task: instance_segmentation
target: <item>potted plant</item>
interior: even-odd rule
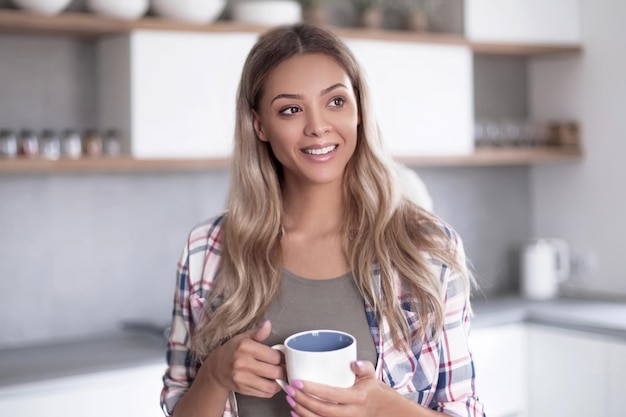
[[[378,28],[382,27],[384,18],[382,7],[383,5],[383,0],[353,0],[352,2],[358,17],[358,25],[367,28]]]
[[[403,23],[404,29],[420,32],[428,31],[430,18],[435,10],[440,4],[442,0],[391,0],[390,7],[396,10],[399,15],[403,16]]]
[[[302,10],[303,21],[310,23],[317,24],[327,24],[329,19],[328,11],[325,6],[326,6],[327,0],[299,0]]]

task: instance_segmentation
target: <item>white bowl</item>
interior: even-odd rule
[[[87,8],[92,12],[105,16],[125,20],[135,20],[145,15],[149,7],[149,0],[87,0],[86,3]]]
[[[70,4],[71,0],[12,0],[15,5],[19,8],[33,12],[42,14],[51,15],[56,15],[62,11]]]
[[[267,26],[271,26],[298,23],[302,20],[302,7],[298,1],[284,0],[264,1],[239,0],[232,3],[231,11],[233,20],[244,23]]]
[[[151,4],[153,9],[156,14],[166,18],[200,24],[209,23],[217,19],[226,5],[226,0],[151,0]]]

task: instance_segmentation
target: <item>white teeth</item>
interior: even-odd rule
[[[337,145],[332,145],[319,149],[304,149],[304,152],[308,154],[315,155],[323,155],[328,153],[336,149]]]

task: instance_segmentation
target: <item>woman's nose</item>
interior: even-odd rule
[[[307,116],[305,130],[305,135],[310,136],[321,137],[330,130],[330,125],[324,116],[322,111],[308,111]]]

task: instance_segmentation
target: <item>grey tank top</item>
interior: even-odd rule
[[[279,293],[268,309],[266,316],[272,323],[272,333],[263,343],[269,346],[283,342],[290,334],[313,329],[331,329],[343,331],[354,335],[357,341],[357,357],[361,360],[367,360],[376,365],[377,357],[376,348],[366,318],[363,299],[355,284],[351,272],[337,278],[325,280],[315,280],[302,278],[284,269]],[[236,395],[240,417],[290,417],[291,408],[286,401],[284,393],[281,391],[271,398],[265,399],[238,394]]]

